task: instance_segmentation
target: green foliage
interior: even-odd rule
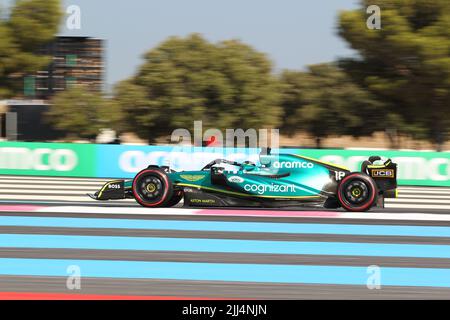
[[[283,130],[290,134],[303,130],[315,137],[318,144],[322,138],[332,135],[348,134],[357,137],[371,134],[375,131],[382,129],[384,105],[377,101],[366,91],[354,84],[348,76],[333,64],[321,64],[310,66],[307,72],[285,71],[280,78],[283,84],[283,100],[282,105],[285,113]]]
[[[343,60],[340,64],[353,79],[371,91],[381,100],[389,102],[392,106],[392,111],[403,116],[407,125],[413,127],[439,146],[448,139],[450,124],[450,2],[446,0],[381,0],[376,3],[381,7],[382,30],[368,30],[365,26],[366,17],[365,10],[346,11],[341,13],[339,19],[339,33],[359,54],[359,58]],[[369,5],[371,1],[361,1],[362,10]]]
[[[230,128],[250,128],[273,127],[278,125],[281,112],[279,105],[279,83],[271,73],[272,65],[265,55],[236,40],[226,41],[215,44],[210,43],[199,35],[195,34],[185,38],[172,37],[154,49],[145,54],[145,62],[135,77],[120,84],[116,89],[116,98],[124,111],[125,117],[138,135],[151,141],[159,135],[167,135],[177,128],[192,128],[194,120],[202,120],[204,128],[212,127],[221,129]]]
[[[147,97],[145,89],[141,86],[135,84],[129,80],[125,80],[118,84],[115,89],[115,93],[117,105],[120,106],[120,110],[122,113],[122,120],[121,127],[126,131],[135,133],[139,136],[147,138],[151,141],[152,134],[151,130],[156,128],[157,119],[161,116],[162,110]]]
[[[19,95],[23,92],[23,77],[27,74],[32,74],[48,65],[50,58],[36,53],[39,48],[51,41],[57,32],[62,14],[60,7],[60,0],[17,0],[8,19],[0,19],[0,98],[4,98]]]
[[[57,129],[65,133],[69,138],[94,139],[102,128],[112,128],[116,129],[118,124],[121,120],[122,115],[117,105],[114,101],[103,98],[101,93],[93,92],[82,86],[75,86],[67,90],[62,92],[54,97],[51,103],[50,109],[46,115],[47,121]]]
[[[54,37],[58,30],[60,20],[62,13],[60,9],[60,0],[18,0],[12,10],[8,24],[11,29],[18,44],[24,51],[31,52],[41,45],[51,41]]]

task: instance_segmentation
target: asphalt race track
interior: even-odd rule
[[[60,178],[1,176],[0,184],[0,299],[11,298],[168,298],[333,299],[450,299],[450,190],[445,188],[400,188],[400,199],[388,201],[386,209],[362,213],[349,213],[339,210],[326,211],[318,208],[298,208],[289,210],[197,209],[176,208],[164,209],[143,209],[132,201],[110,202],[96,202],[83,195],[100,187],[104,180]],[[74,288],[73,283],[80,283],[80,289]]]

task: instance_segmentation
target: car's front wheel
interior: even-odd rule
[[[136,175],[133,181],[132,190],[134,197],[139,204],[146,207],[164,207],[172,199],[173,193],[173,188],[172,183],[165,172],[156,168],[151,168],[143,170]]]
[[[343,178],[338,187],[338,198],[339,202],[344,209],[348,211],[367,211],[376,203],[377,197],[377,187],[372,178],[365,174],[359,173],[353,173]]]

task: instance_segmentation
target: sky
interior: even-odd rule
[[[106,39],[106,78],[107,88],[111,87],[117,82],[132,76],[142,62],[142,55],[172,35],[185,36],[191,33],[201,33],[209,40],[215,42],[228,39],[238,39],[266,53],[274,63],[276,72],[285,69],[304,70],[307,65],[332,61],[339,57],[350,55],[354,53],[336,33],[337,16],[339,11],[358,8],[358,0],[174,0],[63,0],[64,10],[71,5],[78,5],[81,11],[81,30],[69,30],[66,26],[66,19],[61,23],[60,35],[81,35]],[[0,0],[0,4],[10,3],[12,0]]]

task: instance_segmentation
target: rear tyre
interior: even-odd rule
[[[353,173],[343,178],[338,187],[338,198],[339,202],[344,209],[348,211],[359,212],[368,210],[377,202],[377,193],[378,193],[376,185],[372,178],[367,175],[359,173]]]
[[[135,177],[132,184],[132,190],[135,200],[141,205],[145,207],[161,207],[166,206],[173,196],[173,188],[172,183],[165,172],[157,168],[150,168],[140,171]]]

